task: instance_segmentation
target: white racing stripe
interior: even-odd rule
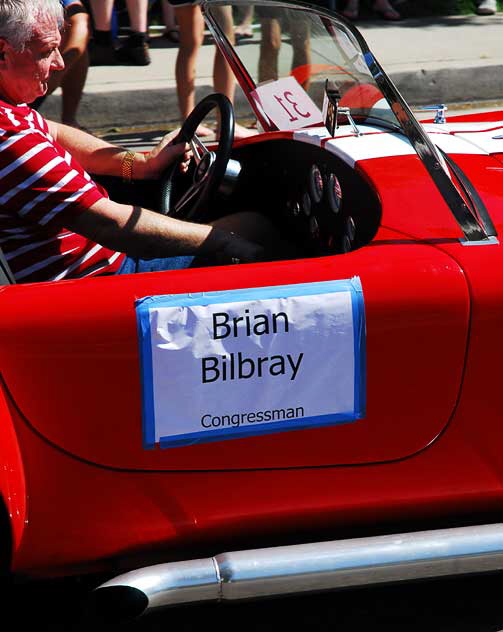
[[[331,140],[325,127],[321,127],[299,130],[293,134],[293,138],[300,141],[325,147],[328,151],[337,155],[351,166],[361,160],[373,158],[388,157],[406,155],[414,155],[415,152],[407,138],[401,135],[388,132],[382,128],[365,125],[357,125],[362,136],[356,136],[351,126],[342,124],[335,132],[335,137]]]
[[[503,128],[488,131],[473,133],[457,133],[456,137],[461,139],[475,147],[479,148],[482,152],[490,154],[499,153],[503,153]]]
[[[363,136],[354,136],[336,139],[329,141],[325,144],[325,148],[338,156],[351,166],[354,166],[356,162],[368,159],[398,156],[413,155],[417,154],[406,137],[397,134],[389,133],[383,133],[381,134],[371,134]]]
[[[503,129],[503,121],[485,122],[463,122],[455,123],[457,122],[449,123],[448,121],[444,124],[423,123],[423,126],[429,131],[434,131],[441,130],[447,133],[472,132],[480,132]]]
[[[451,153],[456,154],[468,154],[487,155],[486,151],[467,141],[463,138],[456,135],[437,133],[433,134],[429,132],[429,136],[432,142],[445,152],[449,154]]]
[[[362,136],[355,136],[350,126],[345,125],[336,129],[336,137],[330,140],[325,126],[301,130],[294,132],[293,139],[323,147],[338,156],[351,166],[361,160],[408,155],[414,155],[415,151],[406,137],[399,134],[391,133],[381,128],[358,125],[358,129],[362,132]],[[481,155],[495,153],[503,153],[503,123],[487,123],[431,124],[425,124],[424,127],[433,143],[447,153],[475,155]]]

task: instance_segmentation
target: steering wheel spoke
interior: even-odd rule
[[[162,176],[161,189],[160,212],[169,215],[174,215],[179,218],[202,222],[206,220],[209,212],[209,203],[211,199],[218,190],[226,173],[227,166],[230,158],[234,136],[234,112],[232,104],[225,95],[216,93],[208,96],[198,103],[194,109],[184,122],[180,131],[180,137],[185,139],[190,145],[194,156],[195,168],[195,175],[193,183],[176,200],[177,194],[173,192],[180,186],[179,171],[175,165],[171,165]],[[219,109],[220,133],[216,151],[210,151],[196,133],[197,127],[214,107]]]
[[[200,163],[204,156],[210,153],[206,146],[196,134],[193,135],[195,136],[191,139],[190,144],[194,157],[196,164]]]
[[[193,183],[184,193],[176,203],[173,209],[174,215],[179,216],[187,206],[189,204],[200,194],[206,183],[207,177]]]

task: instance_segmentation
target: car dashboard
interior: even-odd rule
[[[263,142],[246,144],[233,150],[232,158],[240,163],[242,169],[232,194],[215,202],[215,208],[219,205],[224,211],[239,210],[259,211],[267,216],[286,238],[300,248],[303,256],[319,256],[349,252],[369,243],[376,233],[381,220],[381,206],[374,189],[360,173],[336,156],[321,148],[290,139],[271,139]]]

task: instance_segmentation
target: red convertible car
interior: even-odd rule
[[[233,143],[233,107],[219,94],[201,101],[181,130],[194,148],[194,165],[188,176],[168,172],[155,191],[135,190],[166,213],[200,222],[236,210],[262,212],[295,256],[258,263],[30,284],[14,284],[4,259],[1,288],[0,493],[1,560],[15,577],[46,577],[108,571],[111,579],[95,590],[99,606],[134,615],[168,605],[209,600],[243,599],[374,583],[503,569],[503,464],[499,366],[503,352],[502,324],[503,252],[498,236],[503,227],[503,113],[446,119],[440,105],[433,123],[419,123],[355,28],[336,15],[299,4],[253,2],[258,22],[254,37],[234,49],[224,33],[227,14],[244,3],[203,2],[205,19],[247,98],[260,133]],[[219,109],[221,132],[218,146],[204,145],[193,132],[213,107]]]

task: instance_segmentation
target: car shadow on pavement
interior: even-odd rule
[[[177,632],[194,632],[204,629],[228,629],[243,632],[351,632],[362,630],[377,632],[493,632],[503,629],[503,604],[501,598],[502,573],[489,575],[347,590],[328,593],[242,603],[195,605],[166,609],[132,622],[101,622],[84,617],[86,597],[90,590],[89,580],[57,580],[16,586],[4,593],[4,617],[10,612],[15,613],[17,626],[43,632],[164,632],[168,629]]]

